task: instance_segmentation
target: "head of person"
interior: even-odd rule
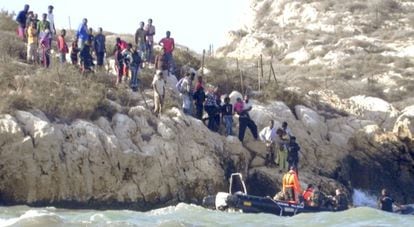
[[[296,142],[296,137],[295,136],[291,136],[290,139],[291,144],[292,143]]]
[[[48,12],[51,13],[53,12],[54,7],[51,5],[49,5],[48,8]]]
[[[169,31],[166,32],[166,36],[168,39],[171,35],[171,32]]]
[[[340,189],[339,188],[335,190],[335,194],[338,195],[340,195],[342,193]]]
[[[33,17],[36,21],[38,18],[38,14],[36,13],[34,13]]]
[[[62,29],[60,33],[62,35],[60,36],[65,36],[66,34],[66,30],[64,29]]]
[[[249,96],[247,95],[244,96],[244,100],[247,104],[249,101]]]
[[[102,34],[103,32],[103,31],[102,27],[99,27],[98,30],[98,34]]]
[[[282,128],[285,129],[287,128],[288,124],[286,121],[282,123]]]
[[[152,21],[153,22],[151,18],[149,19],[148,20],[148,24],[151,25],[152,25]]]
[[[93,34],[93,28],[90,27],[88,30],[89,35],[90,34]]]
[[[139,24],[140,29],[141,28],[144,28],[144,22],[142,20]]]
[[[280,136],[284,135],[283,134],[283,129],[279,128],[276,130],[276,134]]]
[[[269,127],[272,129],[274,126],[274,120],[270,120],[269,123]]]
[[[88,18],[83,18],[82,23],[83,25],[87,25],[88,20],[86,19]]]
[[[121,42],[121,38],[119,37],[117,37],[116,40],[116,44],[120,43]]]
[[[196,72],[191,72],[190,75],[191,80],[194,80],[196,74],[194,73]]]
[[[384,189],[381,190],[381,195],[384,196],[388,196],[389,194],[388,195],[388,190],[384,188]]]
[[[128,43],[127,48],[129,50],[131,50],[133,46],[131,43]]]
[[[224,102],[227,104],[231,103],[230,102],[230,97],[226,96],[224,99]]]
[[[29,10],[30,6],[27,4],[25,4],[24,7],[24,11],[28,12],[27,11]]]
[[[238,102],[242,102],[242,98],[238,97],[237,97],[236,101]]]
[[[308,184],[307,189],[313,189],[314,188],[313,184]]]
[[[296,168],[293,166],[292,165],[289,169],[289,172],[292,173],[296,173]]]
[[[47,15],[48,14],[44,13],[42,15],[42,20],[45,21],[47,20]]]
[[[30,21],[30,27],[35,28],[37,27],[35,26],[37,26],[35,21]]]
[[[163,73],[164,72],[160,71],[157,73],[157,79],[162,79]]]
[[[29,18],[33,18],[34,14],[33,16],[33,11],[28,11],[27,14],[28,19]]]
[[[202,80],[202,76],[198,76],[197,81],[198,79],[198,82],[202,83],[203,79]]]

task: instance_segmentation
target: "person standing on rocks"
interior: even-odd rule
[[[165,82],[162,77],[162,72],[158,72],[156,75],[155,79],[152,84],[152,85],[154,92],[154,113],[157,117],[158,116],[161,114],[165,95]]]
[[[230,102],[230,97],[226,96],[224,100],[224,104],[221,108],[222,116],[225,126],[226,130],[226,136],[230,136],[234,133],[232,132],[233,118],[233,107],[231,103]]]
[[[47,21],[49,22],[51,35],[53,36],[56,35],[56,32],[54,20],[54,16],[53,11],[54,7],[51,5],[48,6]]]
[[[203,112],[203,105],[206,98],[206,94],[205,93],[203,84],[202,80],[202,76],[198,76],[198,80],[196,84],[195,89],[193,96],[194,102],[196,109],[195,117],[200,120],[202,120]]]
[[[58,49],[59,53],[59,60],[61,64],[65,63],[66,61],[66,55],[68,52],[68,47],[65,40],[66,30],[62,28],[60,36],[58,37],[57,44]]]
[[[29,26],[27,30],[27,61],[28,63],[32,63],[36,62],[37,57],[37,50],[38,40],[36,26],[34,21],[31,21]]]
[[[141,21],[139,27],[136,31],[135,36],[135,43],[137,48],[141,54],[141,60],[142,58],[145,62],[146,52],[146,33],[147,33],[144,29],[144,23],[145,22]]]
[[[128,49],[130,50],[124,53],[127,53],[128,55],[124,57],[130,60],[127,61],[129,62],[129,66],[131,73],[131,77],[130,86],[133,92],[134,90],[134,92],[138,91],[139,80],[138,78],[140,70],[142,64],[142,60],[140,55],[137,49],[132,48],[132,44],[128,44]]]
[[[23,40],[25,39],[25,35],[26,25],[27,15],[30,7],[27,3],[25,6],[24,4],[24,9],[18,13],[17,18],[16,16],[16,21],[17,21],[19,25],[18,28],[18,36]]]
[[[267,152],[265,160],[265,165],[276,166],[275,159],[275,140],[277,135],[276,133],[276,129],[274,126],[274,121],[270,119],[269,125],[261,130],[259,134],[259,139],[265,143]]]
[[[285,195],[287,195],[287,200],[290,201],[298,202],[299,200],[299,196],[302,190],[301,189],[297,174],[296,173],[294,168],[290,168],[290,169],[283,177],[282,184],[282,190]]]
[[[281,128],[278,128],[276,132],[277,135],[276,140],[277,150],[278,148],[277,160],[276,162],[280,169],[284,171],[286,171],[288,168],[287,156],[288,154],[287,145],[288,141],[287,140],[287,136]]]
[[[288,145],[288,151],[287,160],[289,168],[292,167],[293,167],[296,169],[298,169],[299,155],[300,150],[300,146],[296,143],[296,137],[292,136],[291,138],[290,136],[290,141]]]
[[[289,129],[288,124],[285,120],[282,124],[282,128],[284,132],[289,138],[293,136],[293,135],[290,128]]]
[[[192,115],[192,84],[195,74],[193,73],[187,72],[186,75],[181,84],[180,92],[183,100],[182,108],[183,106],[183,112],[187,115],[193,116]]]
[[[85,43],[85,42],[89,40],[89,36],[88,25],[87,27],[88,20],[85,18],[84,18],[78,28],[76,34],[78,38],[78,48],[81,49],[82,49]]]
[[[173,52],[175,48],[175,43],[174,39],[169,36],[171,36],[171,32],[169,31],[166,32],[166,37],[162,38],[159,42],[159,45],[161,45],[163,49],[164,55],[164,60],[165,60],[168,67],[169,72],[174,72],[175,65],[173,57]]]
[[[152,63],[154,62],[153,55],[154,36],[155,34],[155,26],[151,23],[153,23],[152,19],[148,19],[148,23],[145,25],[144,29],[146,32],[146,58],[147,62]]]
[[[106,51],[106,38],[104,34],[103,35],[103,30],[100,26],[98,29],[98,33],[95,37],[94,42],[94,49],[96,56],[97,60],[97,64],[98,68],[102,68]]]
[[[51,42],[51,38],[49,29],[46,29],[43,34],[43,35],[40,40],[40,45],[42,52],[42,63],[45,68],[48,68],[50,65],[50,60]]]

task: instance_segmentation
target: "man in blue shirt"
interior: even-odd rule
[[[82,49],[85,43],[89,38],[88,28],[87,24],[87,20],[88,19],[84,18],[78,28],[76,34],[78,38],[78,48],[81,49]]]

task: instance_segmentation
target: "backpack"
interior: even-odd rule
[[[184,81],[185,77],[181,78],[176,84],[176,88],[180,93],[184,93],[185,92],[183,87],[182,85]]]

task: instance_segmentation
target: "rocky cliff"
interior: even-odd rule
[[[234,137],[224,137],[207,129],[201,121],[184,115],[176,107],[169,110],[158,119],[142,106],[134,106],[126,114],[118,113],[110,119],[102,117],[95,121],[76,120],[70,124],[51,122],[39,111],[16,111],[14,115],[4,114],[0,116],[0,183],[1,201],[5,204],[22,203],[36,205],[52,205],[68,207],[149,209],[179,202],[199,203],[205,195],[227,190],[228,176],[233,172],[241,172],[246,178],[250,193],[258,195],[272,195],[280,189],[283,172],[276,168],[264,167],[265,148],[262,143],[253,141],[249,133],[244,146]],[[261,129],[272,118],[278,126],[282,121],[287,121],[297,137],[302,148],[300,164],[300,178],[303,186],[309,183],[321,185],[328,194],[337,187],[349,189],[358,188],[368,190],[377,190],[381,187],[388,187],[405,202],[412,202],[414,167],[412,107],[400,112],[382,100],[369,97],[356,97],[343,101],[327,90],[308,94],[309,107],[298,105],[293,112],[284,103],[275,101],[265,105],[256,102],[251,115]],[[335,115],[317,107],[314,101],[317,97],[319,106],[328,105],[342,115]]]

